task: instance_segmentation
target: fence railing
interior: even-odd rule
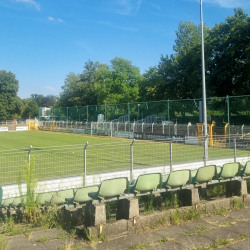
[[[89,123],[85,122],[63,121],[41,121],[39,127],[44,130],[57,131],[63,132],[74,133],[97,135],[102,135],[131,138],[135,138],[140,139],[138,134],[142,133],[145,134],[149,134],[164,135],[170,138],[178,136],[203,136],[203,124],[200,123],[196,124],[186,123],[188,124],[182,124],[162,122],[161,124],[149,123],[140,123],[136,122],[132,123],[126,122],[93,122]],[[237,135],[244,136],[250,133],[250,126],[240,125],[230,125],[226,124],[225,126],[221,127],[214,124],[208,124],[208,132],[211,137],[230,136]]]
[[[35,161],[35,178],[39,180],[44,180],[75,176],[82,176],[83,183],[86,183],[86,176],[90,174],[96,179],[102,173],[107,173],[106,178],[114,176],[117,171],[130,170],[130,177],[133,178],[133,171],[138,170],[143,173],[149,168],[162,167],[164,174],[176,169],[179,164],[188,164],[192,170],[195,166],[194,162],[199,162],[200,166],[205,165],[208,161],[210,162],[220,159],[226,159],[229,161],[241,161],[243,156],[245,160],[250,158],[250,140],[246,137],[235,136],[230,138],[220,137],[214,138],[214,145],[208,147],[208,159],[204,159],[204,150],[205,140],[211,141],[211,137],[205,138],[194,138],[190,137],[178,138],[174,138],[164,141],[155,141],[129,140],[117,143],[102,144],[94,145],[73,145],[56,147],[36,148],[32,148],[4,151],[0,151],[0,167],[1,171],[0,180],[1,184],[17,183],[24,174],[24,167],[33,157]]]
[[[0,123],[0,127],[8,126],[15,125],[13,126],[18,125],[24,125],[26,124],[26,120],[18,120],[14,119],[16,120],[1,120]]]
[[[140,102],[117,104],[91,105],[79,107],[70,107],[52,108],[46,111],[45,116],[40,108],[39,121],[46,120],[46,119],[60,121],[70,121],[88,123],[102,121],[111,122],[132,123],[136,122],[141,123],[152,123],[159,124],[165,122],[177,124],[194,124],[202,122],[202,99],[189,99],[185,100],[182,99],[178,100],[166,100],[146,102]],[[226,123],[230,125],[241,125],[239,126],[250,124],[250,112],[248,107],[250,106],[250,96],[227,96],[225,97],[215,97],[207,98],[207,119],[210,124],[214,121],[217,126],[223,127]],[[101,120],[97,117],[102,117],[102,120]]]

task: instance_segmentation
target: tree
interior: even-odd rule
[[[23,112],[22,117],[23,118],[30,118],[28,117],[34,118],[38,116],[39,112],[39,108],[37,102],[34,100],[26,99],[25,101],[26,105],[24,106],[26,106]]]
[[[5,70],[1,70],[0,73],[0,120],[7,119],[14,119],[16,115],[20,115],[20,105],[20,101],[18,97],[17,98],[17,93],[19,88],[19,84],[17,79],[16,79],[14,74],[11,72],[6,72]]]
[[[97,93],[97,98],[98,104],[111,103],[123,103],[134,102],[138,100],[139,96],[139,85],[143,78],[140,73],[139,68],[133,65],[131,61],[121,58],[116,57],[111,60],[111,67],[105,64],[101,64],[97,72],[97,82],[95,86],[95,89]]]
[[[39,107],[51,107],[57,102],[58,98],[57,96],[53,95],[49,95],[45,96],[36,94],[31,94],[30,100],[31,99],[36,101]]]
[[[246,13],[241,9],[234,9],[234,16],[229,16],[225,22],[218,24],[212,29],[210,46],[213,48],[213,52],[211,56],[211,83],[212,95],[217,96],[250,94],[250,76],[249,69],[250,65],[249,56],[250,32],[250,20]]]
[[[152,100],[175,99],[182,99],[199,98],[202,96],[201,81],[201,45],[200,27],[190,22],[181,22],[176,33],[177,38],[173,47],[175,52],[176,53],[169,56],[161,56],[158,66],[149,69],[144,75],[144,81],[140,88],[141,100]],[[204,30],[205,37],[208,37],[210,31],[209,27],[205,25]]]
[[[90,61],[86,62],[82,74],[76,74],[72,72],[68,73],[70,74],[66,77],[64,86],[62,88],[63,92],[61,93],[60,94],[59,102],[57,106],[71,107],[72,106],[82,106],[96,104],[97,100],[96,96],[97,96],[94,86],[96,79],[97,70],[99,67],[99,62],[95,62],[88,60]]]

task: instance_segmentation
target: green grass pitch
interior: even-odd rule
[[[45,131],[25,131],[21,132],[1,132],[0,135],[0,184],[16,183],[20,174],[24,172],[24,166],[28,159],[28,153],[30,145],[32,145],[31,155],[35,160],[35,178],[40,180],[80,175],[84,174],[84,146],[88,141],[87,154],[87,174],[95,174],[98,176],[99,173],[119,170],[130,169],[131,165],[130,158],[130,145],[132,140],[128,139],[105,137]],[[133,148],[133,168],[144,168],[154,166],[164,166],[169,167],[170,161],[170,144],[164,142],[142,141],[135,141]],[[172,156],[173,164],[188,162],[199,161],[203,161],[204,150],[203,146],[179,144],[173,143],[172,148]],[[209,147],[209,159],[213,159],[233,157],[234,153],[232,149]],[[249,151],[237,150],[237,156],[247,156]]]

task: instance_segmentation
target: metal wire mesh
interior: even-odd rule
[[[168,141],[156,142],[158,141],[136,141],[132,145],[132,140],[116,143],[88,145],[86,149],[86,173],[84,167],[84,149],[85,145],[73,145],[57,147],[36,148],[32,148],[30,156],[35,158],[35,178],[39,180],[75,176],[81,176],[91,174],[95,175],[113,172],[112,177],[116,171],[135,169],[141,169],[142,174],[145,169],[160,166],[165,168],[169,171],[170,165],[174,168],[179,164],[188,163],[191,169],[194,162],[204,162],[204,144],[205,138],[191,137],[185,139],[179,138]],[[227,159],[237,161],[244,157],[249,159],[250,145],[250,138],[246,137],[217,137],[215,138],[208,138],[208,160]],[[12,183],[16,183],[19,177],[19,172],[23,173],[25,163],[27,163],[29,158],[29,149],[19,149],[21,150],[0,151],[0,165],[1,173],[0,180],[2,184]]]

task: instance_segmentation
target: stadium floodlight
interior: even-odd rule
[[[201,52],[202,70],[202,87],[203,105],[203,117],[204,131],[204,135],[205,139],[207,136],[207,120],[206,101],[206,92],[205,73],[205,69],[204,50],[204,43],[203,24],[203,13],[202,4],[202,0],[200,0],[200,8],[201,26]],[[204,162],[206,165],[206,162],[208,158],[208,142],[206,138],[205,140],[204,145]]]

